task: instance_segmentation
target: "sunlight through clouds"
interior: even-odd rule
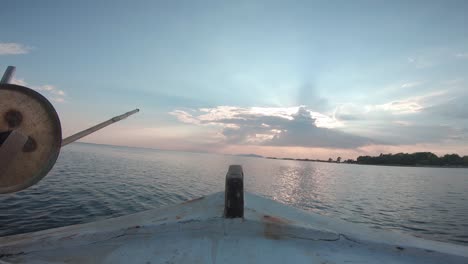
[[[465,146],[464,155],[468,154],[468,81],[467,77],[468,61],[466,15],[467,2],[447,3],[389,2],[364,6],[344,1],[338,9],[334,3],[308,1],[268,4],[250,3],[245,7],[236,2],[223,2],[215,5],[200,3],[187,6],[176,1],[162,5],[156,1],[150,1],[145,5],[133,5],[129,12],[128,3],[120,2],[105,6],[76,0],[76,8],[70,8],[65,4],[43,9],[40,23],[32,16],[18,16],[17,12],[4,12],[1,17],[6,23],[0,42],[0,63],[3,69],[11,65],[16,66],[19,76],[14,82],[34,89],[48,98],[70,120],[106,119],[114,113],[136,106],[142,110],[138,117],[128,121],[143,132],[129,130],[128,135],[118,132],[95,141],[123,145],[222,152],[230,150],[241,153],[256,149],[282,154],[307,153],[347,153],[351,156],[361,154],[359,150],[365,148],[371,152],[386,149],[408,151],[411,145],[433,144],[435,152],[451,142],[458,142],[450,146]],[[25,10],[32,5],[22,8],[14,1],[7,1],[4,9]],[[65,123],[64,130],[75,128],[74,122]],[[89,23],[75,23],[84,16]]]
[[[180,121],[187,124],[218,127],[224,137],[226,144],[253,144],[271,146],[297,146],[320,147],[337,147],[348,148],[362,146],[373,142],[372,140],[333,129],[341,126],[341,123],[330,116],[308,110],[305,106],[287,107],[283,108],[279,107],[249,107],[220,106],[212,108],[204,108],[188,111],[176,110],[169,113],[174,116]]]

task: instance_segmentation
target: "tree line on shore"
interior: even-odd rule
[[[378,156],[360,156],[355,160],[350,159],[343,162],[352,163],[374,165],[394,165],[417,166],[468,166],[468,156],[464,156],[462,157],[457,154],[446,154],[440,157],[430,152],[418,152],[414,153],[381,154]]]

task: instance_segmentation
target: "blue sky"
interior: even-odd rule
[[[358,155],[391,152],[433,151],[439,154],[453,152],[466,155],[468,143],[468,90],[466,77],[468,72],[468,1],[139,1],[7,1],[0,11],[0,67],[17,66],[16,82],[38,90],[50,99],[60,114],[65,136],[105,119],[138,107],[142,113],[82,140],[88,142],[169,149],[229,153],[251,152],[267,155],[321,158],[341,156],[352,158]]]

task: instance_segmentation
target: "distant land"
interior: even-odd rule
[[[417,152],[413,153],[381,154],[377,156],[360,156],[355,160],[351,159],[343,160],[340,156],[335,159],[331,158],[327,160],[300,158],[276,157],[266,157],[252,153],[248,154],[233,154],[233,156],[251,157],[260,158],[286,160],[309,161],[317,162],[340,163],[350,164],[373,165],[400,166],[429,167],[461,167],[468,168],[468,155],[460,156],[457,154],[446,154],[442,156],[438,156],[431,152]],[[124,146],[101,144],[82,142],[76,142],[72,144],[88,144],[115,147],[135,148],[168,151],[181,151],[179,150],[168,150],[149,148]],[[184,151],[181,152],[200,153],[210,153],[208,152]]]
[[[235,154],[235,156],[251,157],[261,158],[265,158],[263,156],[255,154]]]
[[[382,154],[378,156],[359,156],[356,160],[350,159],[341,161],[341,156],[335,159],[329,158],[328,160],[310,159],[299,159],[287,158],[265,157],[271,159],[292,160],[321,162],[340,163],[371,165],[405,166],[437,167],[468,167],[468,156],[464,156],[462,157],[457,154],[446,154],[442,156],[438,156],[431,152],[417,152],[413,153]]]

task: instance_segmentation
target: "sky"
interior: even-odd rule
[[[340,157],[347,158],[384,153],[431,151],[439,155],[449,153],[468,154],[468,1],[458,1],[231,1],[18,1],[4,1],[0,10],[0,70],[12,65],[17,67],[14,83],[36,89],[50,100],[59,114],[64,137],[119,114],[139,107],[140,113],[82,139],[83,142],[176,150],[224,153],[229,154],[252,153],[266,156],[326,159]]]

